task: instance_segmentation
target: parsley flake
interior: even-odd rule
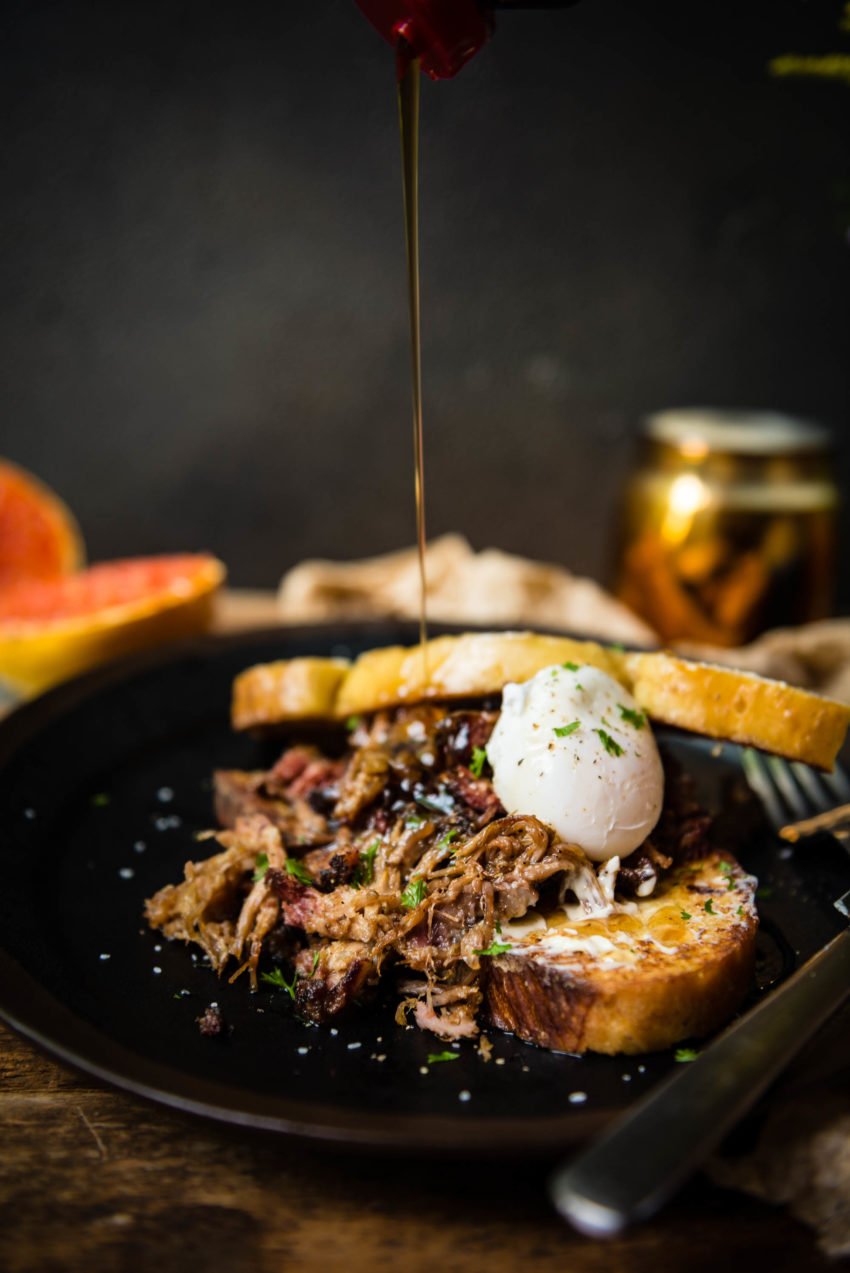
[[[419,815],[414,813],[406,817],[404,824],[406,829],[419,829],[425,824],[426,819]]]
[[[570,735],[576,731],[580,726],[580,721],[577,719],[568,724],[560,727],[554,727],[554,732],[557,737],[565,737]]]
[[[460,1053],[453,1051],[444,1051],[437,1053],[429,1053],[427,1056],[427,1064],[431,1064],[454,1061],[460,1059]]]
[[[301,861],[297,859],[287,858],[285,862],[285,867],[286,871],[302,884],[309,885],[313,884],[313,879]]]
[[[732,864],[726,861],[722,861],[719,866],[719,869],[722,875],[726,878],[727,888],[730,891],[735,888],[735,882]]]
[[[264,878],[269,868],[269,862],[267,854],[261,852],[257,857],[255,863],[255,869],[252,876],[252,881],[256,883]]]
[[[618,702],[617,706],[623,720],[632,725],[637,729],[642,729],[646,723],[646,714],[642,711],[628,708]]]
[[[459,833],[458,829],[449,829],[436,844],[436,848],[448,848],[454,840],[458,837]]]
[[[677,1048],[674,1054],[674,1060],[679,1063],[685,1063],[694,1061],[699,1054],[697,1050],[690,1048],[683,1047]]]
[[[401,902],[403,907],[410,910],[415,909],[424,899],[427,891],[425,882],[421,877],[413,876],[408,883],[401,895]]]
[[[512,945],[493,941],[489,947],[485,949],[477,949],[473,952],[479,956],[484,956],[493,957],[510,951]]]
[[[311,970],[311,977],[315,976],[316,971],[321,957],[321,952],[317,949],[313,954]]]
[[[487,760],[486,748],[477,746],[473,748],[471,760],[469,766],[470,771],[476,779],[481,778],[484,765]]]
[[[567,660],[561,665],[565,669],[572,672],[577,672],[580,665],[572,661]]]
[[[744,905],[740,904],[737,909],[736,914],[738,916],[742,916],[743,914],[743,906]]]
[[[360,888],[373,882],[374,878],[374,865],[375,857],[380,846],[380,840],[375,840],[364,850],[360,852],[359,861],[355,869],[351,882],[354,888]]]
[[[683,909],[680,913],[682,920],[688,921],[692,918],[691,914]]]
[[[713,908],[713,899],[709,898],[704,905],[704,909],[706,913],[713,915],[716,913]]]
[[[261,975],[262,980],[278,989],[285,990],[294,1001],[295,996],[295,987],[298,977],[297,971],[293,976],[290,983],[287,981],[281,969],[277,967],[270,973],[265,971]]]
[[[618,642],[614,642],[609,644],[608,648],[612,651],[620,653],[625,653],[626,648],[623,644]]]
[[[348,732],[352,732],[358,728],[361,722],[361,717],[358,715],[352,715],[347,718],[345,727]]]
[[[620,744],[603,729],[597,728],[595,731],[599,737],[606,751],[611,755],[615,757],[622,756],[624,749]]]

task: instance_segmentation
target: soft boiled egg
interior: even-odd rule
[[[501,712],[487,746],[487,756],[493,771],[493,786],[507,812],[533,815],[553,827],[563,840],[580,846],[589,858],[599,861],[630,855],[646,838],[660,817],[664,785],[662,763],[647,719],[627,690],[607,674],[591,666],[570,664],[544,668],[526,683],[505,685]]]

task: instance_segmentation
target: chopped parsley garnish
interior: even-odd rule
[[[437,848],[447,848],[460,834],[457,829],[450,829],[443,835],[436,845]]]
[[[613,651],[620,653],[625,653],[625,646],[621,643],[615,642],[609,644],[608,648]]]
[[[311,977],[315,976],[316,971],[321,957],[321,951],[315,950],[313,956],[311,970]]]
[[[94,794],[91,798],[91,805],[94,807],[104,807],[110,804],[110,797],[108,793],[102,792]]]
[[[285,864],[286,871],[302,884],[308,885],[312,885],[314,881],[312,877],[304,866],[302,862],[297,859],[287,858]]]
[[[269,862],[267,854],[261,853],[256,857],[255,868],[252,877],[253,882],[258,882],[264,878],[269,868]]]
[[[276,967],[271,973],[264,971],[261,975],[262,980],[278,989],[285,990],[294,1001],[295,995],[295,987],[298,977],[297,971],[293,976],[290,983],[287,981],[281,969]]]
[[[426,819],[421,816],[414,813],[406,817],[404,825],[409,829],[419,829],[425,824]]]
[[[595,731],[599,737],[606,751],[611,755],[615,757],[620,757],[623,753],[623,747],[603,729],[597,728]]]
[[[427,1056],[427,1064],[431,1064],[454,1061],[460,1059],[460,1053],[452,1051],[444,1051],[437,1053],[429,1053]]]
[[[677,1048],[674,1054],[674,1060],[679,1063],[685,1063],[694,1061],[697,1057],[699,1053],[696,1049],[681,1047],[683,1048]]]
[[[346,728],[348,732],[352,732],[358,728],[361,722],[361,717],[357,715],[350,715],[346,721]]]
[[[473,748],[471,760],[469,766],[470,771],[476,779],[481,778],[484,765],[487,760],[486,748],[477,746]]]
[[[493,941],[489,947],[485,949],[478,949],[474,951],[475,955],[493,957],[508,952],[511,948],[510,944]]]
[[[706,913],[713,915],[716,913],[713,908],[713,901],[710,897],[704,904],[704,909]]]
[[[570,735],[576,731],[580,726],[580,721],[577,719],[568,724],[560,727],[554,727],[554,732],[557,737],[565,737]]]
[[[683,909],[680,913],[682,920],[688,921],[692,918],[691,914]]]
[[[744,905],[740,904],[737,909],[736,914],[738,916],[742,916],[743,914],[743,906]]]
[[[632,725],[638,729],[642,729],[646,723],[646,714],[642,711],[628,708],[618,702],[617,706],[623,720]]]
[[[569,671],[576,672],[579,670],[579,665],[576,663],[568,660],[563,663],[562,666],[565,669]]]
[[[375,857],[380,846],[380,840],[375,840],[365,850],[361,850],[358,863],[353,874],[351,882],[354,888],[360,888],[373,882],[374,878],[374,865]]]
[[[735,888],[735,882],[731,863],[724,861],[720,863],[719,868],[720,872],[726,877],[727,885],[727,889],[731,891]]]
[[[427,891],[425,881],[420,877],[414,876],[410,880],[401,895],[401,903],[407,909],[411,910],[418,906],[424,899]]]

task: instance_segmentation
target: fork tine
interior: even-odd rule
[[[770,822],[778,831],[788,820],[763,758],[752,749],[746,748],[741,751],[741,761],[747,783],[761,801]]]
[[[804,819],[811,814],[812,810],[787,761],[779,757],[769,756],[766,762],[768,770],[787,805],[796,820]],[[815,803],[816,810],[826,807],[821,800]]]
[[[850,803],[850,777],[837,763],[832,773],[822,773],[822,779],[834,794],[834,802],[841,804]]]
[[[836,803],[836,798],[834,793],[826,784],[824,780],[825,776],[811,767],[800,762],[793,762],[790,766],[795,778],[806,793],[817,811],[825,811],[834,807]]]

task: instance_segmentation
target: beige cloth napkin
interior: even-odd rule
[[[833,1256],[850,1255],[850,1014],[843,1014],[830,1024],[832,1043],[826,1051],[814,1086],[809,1066],[802,1086],[781,1089],[768,1104],[755,1144],[746,1154],[717,1156],[707,1171],[718,1184],[738,1188],[771,1202],[788,1206],[792,1213],[815,1228],[822,1250]],[[654,644],[657,636],[645,623],[591,580],[579,578],[560,566],[530,561],[492,549],[476,553],[461,536],[447,535],[429,544],[427,555],[428,617],[446,622],[525,627],[549,627],[623,643]],[[419,579],[417,551],[410,549],[358,562],[306,561],[284,576],[278,594],[278,614],[287,622],[386,617],[415,619],[419,612]],[[723,663],[795,683],[850,702],[850,620],[839,619],[769,632],[748,646],[734,650],[684,643],[677,648],[692,657]]]
[[[591,580],[572,575],[562,567],[527,560],[492,549],[476,553],[461,535],[445,535],[428,545],[426,559],[428,616],[435,621],[482,625],[555,627],[579,633],[597,634],[611,640],[639,644],[654,641],[653,630]],[[347,618],[418,618],[420,601],[419,563],[416,549],[407,549],[366,560],[342,563],[320,560],[302,562],[283,577],[278,596],[280,614],[288,623]]]

